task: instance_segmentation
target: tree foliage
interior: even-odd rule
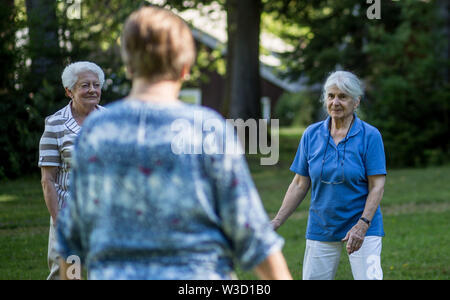
[[[142,0],[135,1],[121,0],[84,0],[80,1],[54,0],[3,0],[0,4],[0,33],[1,39],[0,56],[2,71],[0,77],[0,154],[3,160],[0,165],[0,178],[11,178],[37,171],[38,146],[44,127],[44,118],[66,105],[68,101],[61,83],[61,74],[65,66],[72,62],[84,60],[93,61],[103,68],[105,73],[106,81],[102,91],[102,104],[119,99],[129,92],[130,84],[125,75],[125,69],[120,58],[120,36],[125,20],[131,12],[145,5],[150,5],[148,1]],[[193,1],[171,0],[164,3],[160,1],[160,5],[170,8],[184,9],[197,7],[212,1]],[[195,86],[200,78],[198,69],[194,69],[194,76],[189,84]]]
[[[1,132],[0,139],[0,150],[3,161],[0,167],[0,177],[12,178],[36,171],[39,139],[44,129],[44,118],[66,105],[68,101],[61,83],[61,74],[66,64],[79,60],[91,60],[103,67],[107,79],[102,98],[104,103],[122,97],[130,86],[126,81],[118,49],[118,39],[123,22],[127,15],[146,1],[102,0],[82,0],[80,18],[69,18],[68,11],[74,1],[34,0],[7,0],[0,3],[0,33],[2,40],[0,52],[2,71],[0,99]]]
[[[258,13],[250,15],[241,0],[218,0],[221,7],[227,11],[240,2],[241,13],[229,13],[229,40],[226,73],[228,84],[227,103],[233,105],[224,109],[235,118],[259,118],[258,84],[247,84],[258,72],[254,58],[258,56],[257,46],[259,30],[250,31],[248,40],[242,35],[248,24],[259,24],[259,12],[263,13],[261,25],[270,28],[274,33],[293,46],[293,51],[282,55],[282,75],[294,79],[306,75],[311,85],[322,83],[328,73],[338,68],[351,70],[365,80],[367,91],[362,106],[363,112],[369,122],[378,127],[383,135],[390,166],[397,165],[407,166],[443,162],[449,157],[449,102],[450,96],[448,80],[448,23],[439,23],[437,10],[445,0],[430,0],[426,1],[408,0],[401,1],[381,0],[381,20],[369,20],[366,16],[368,4],[359,0],[258,0]],[[70,11],[76,1],[58,0],[1,0],[0,5],[0,63],[2,70],[0,74],[0,177],[13,177],[36,171],[39,138],[43,130],[44,118],[67,104],[60,78],[64,66],[71,62],[82,60],[92,60],[104,69],[107,80],[103,90],[102,100],[104,104],[128,94],[130,83],[126,78],[119,51],[121,30],[126,17],[134,10],[149,3],[145,0],[81,0],[79,18],[69,18]],[[207,54],[200,46],[198,56],[200,61],[193,71],[194,76],[187,85],[198,86],[202,77],[200,69],[215,68],[218,55]],[[158,2],[162,6],[180,10],[205,6],[215,0],[167,0]],[[252,72],[241,67],[251,60],[236,53],[252,49]],[[441,28],[447,28],[447,35],[443,37]],[[257,41],[250,46],[248,41]]]
[[[366,110],[369,118],[383,133],[389,161],[394,165],[422,165],[443,163],[448,157],[450,149],[450,128],[449,124],[450,108],[450,87],[448,82],[445,78],[445,73],[449,66],[448,58],[443,55],[446,40],[441,30],[443,23],[438,22],[436,7],[428,3],[407,0],[402,3],[399,19],[400,23],[393,32],[388,32],[382,27],[371,27],[369,33],[371,40],[367,48],[367,53],[372,72],[367,77],[370,87],[368,94],[370,103]]]
[[[18,172],[20,168],[20,157],[15,153],[19,143],[10,140],[10,135],[14,135],[17,138],[18,131],[15,125],[15,117],[17,113],[15,101],[22,103],[20,99],[15,99],[17,95],[14,86],[14,72],[16,61],[15,32],[15,28],[11,26],[14,22],[17,13],[12,0],[0,2],[0,35],[1,39],[0,50],[0,63],[2,70],[0,74],[0,158],[3,162],[0,166],[0,178],[15,172]]]
[[[265,7],[275,18],[294,27],[281,33],[286,40],[296,46],[294,51],[284,54],[285,76],[296,79],[300,76],[306,76],[311,84],[322,84],[329,73],[337,69],[344,69],[354,72],[364,80],[367,90],[362,103],[362,109],[367,121],[380,129],[384,139],[389,166],[409,166],[441,163],[449,158],[449,115],[448,55],[444,55],[449,43],[448,36],[440,29],[449,25],[439,21],[438,1],[425,1],[407,0],[401,1],[381,0],[381,19],[369,20],[366,15],[369,5],[363,1],[355,0],[330,1],[326,0],[281,1],[266,1]]]

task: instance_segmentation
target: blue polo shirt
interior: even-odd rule
[[[289,170],[301,175],[311,177],[311,201],[306,235],[307,239],[322,241],[340,241],[357,222],[363,212],[368,194],[368,176],[386,174],[386,168],[384,148],[381,134],[376,128],[361,120],[355,115],[355,120],[346,138],[341,141],[337,146],[329,135],[329,127],[330,117],[323,121],[310,125],[305,131],[302,137],[294,160]],[[365,236],[384,236],[382,216],[379,206]]]

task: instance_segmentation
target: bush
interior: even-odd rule
[[[302,91],[297,93],[284,93],[278,101],[275,107],[275,118],[279,118],[280,126],[296,126],[305,127],[318,120],[322,109],[318,94],[311,91]]]
[[[378,128],[383,136],[389,166],[423,166],[429,164],[437,164],[447,160],[450,148],[449,135],[450,137],[449,121],[450,109],[449,105],[450,93],[450,86],[445,78],[445,70],[449,67],[448,60],[443,53],[444,45],[440,42],[445,41],[442,37],[436,21],[435,7],[429,3],[414,1],[404,1],[400,17],[401,23],[394,32],[388,32],[381,28],[372,28],[370,35],[371,41],[367,48],[370,56],[373,74],[369,80],[369,88],[367,92],[369,103],[365,112],[369,122]]]

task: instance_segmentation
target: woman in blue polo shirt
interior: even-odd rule
[[[336,71],[327,78],[323,88],[323,101],[329,115],[326,120],[311,125],[304,132],[295,157],[290,169],[296,174],[286,193],[281,208],[272,222],[275,229],[282,225],[302,201],[311,186],[311,201],[306,236],[307,241],[303,267],[303,279],[334,279],[341,253],[342,245],[345,241],[354,279],[383,279],[380,259],[382,238],[384,234],[381,211],[379,206],[383,195],[386,172],[385,156],[382,137],[376,128],[359,119],[355,112],[363,95],[362,83],[354,74],[344,71]]]

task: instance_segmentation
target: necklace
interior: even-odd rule
[[[354,121],[355,117],[356,116],[352,115],[352,119],[350,124],[348,128],[347,129],[346,135],[345,135],[344,139],[347,138],[349,132],[351,128]],[[329,134],[331,135],[332,120],[331,122],[331,119],[328,126]],[[337,132],[337,129],[336,130]],[[337,133],[336,134],[337,136]],[[334,140],[334,137],[333,138]]]
[[[343,167],[345,158],[347,139],[348,134],[351,128],[355,118],[354,114],[353,117],[344,139],[344,143],[343,158],[340,165],[341,165],[342,173],[342,179],[337,182],[333,182],[325,181],[322,179],[325,160],[327,151],[331,136],[331,121],[330,119],[329,129],[329,133],[327,141],[325,150],[322,161],[322,165],[320,177],[321,182],[328,184],[340,184],[344,182],[345,180]],[[339,149],[338,151],[338,161],[339,159]]]

